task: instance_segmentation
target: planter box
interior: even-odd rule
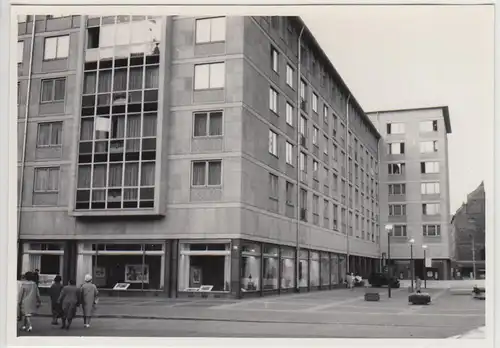
[[[365,301],[380,301],[380,295],[379,293],[369,292],[367,293],[365,293],[364,297]]]
[[[414,293],[410,295],[409,296],[408,301],[413,305],[428,305],[431,301],[431,297],[429,294],[425,293]]]

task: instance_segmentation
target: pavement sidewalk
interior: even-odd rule
[[[487,327],[483,326],[465,333],[464,334],[451,337],[451,339],[485,339],[486,337],[486,328]]]

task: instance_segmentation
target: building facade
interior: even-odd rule
[[[454,270],[454,277],[458,279],[463,278],[474,278],[472,279],[484,278],[486,274],[485,249],[485,208],[485,194],[484,183],[481,183],[474,191],[467,195],[467,202],[462,205],[456,212],[451,221],[454,238],[453,249],[454,249],[452,266]]]
[[[348,270],[365,276],[379,267],[380,250],[378,181],[379,134],[300,18],[296,17],[242,17],[46,16],[25,16],[18,21],[18,105],[19,273],[38,268],[48,283],[56,273],[81,283],[85,274],[93,274],[96,285],[104,292],[127,282],[129,292],[152,293],[170,296],[191,296],[202,286],[217,296],[242,297],[340,287]]]
[[[381,225],[392,225],[392,235],[389,241],[384,228],[381,246],[382,252],[387,253],[389,242],[391,257],[396,275],[407,279],[411,277],[411,260],[414,260],[415,276],[437,279],[450,279],[450,222],[448,148],[447,135],[451,133],[448,107],[415,109],[386,111],[369,113],[370,118],[383,137],[383,144],[380,151],[382,164],[380,173],[381,183],[380,193]],[[424,248],[427,261],[424,261]]]

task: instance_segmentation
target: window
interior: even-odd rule
[[[438,150],[438,142],[436,141],[423,141],[425,142],[420,142],[420,153],[428,153],[437,152]]]
[[[222,111],[208,111],[206,112],[196,112],[194,115],[194,137],[222,136],[223,115]]]
[[[222,163],[219,159],[215,161],[194,161],[192,171],[192,186],[221,186]]]
[[[389,191],[389,195],[405,195],[406,193],[406,185],[404,184],[389,184],[388,191]]]
[[[195,78],[194,86],[195,90],[214,89],[219,89],[224,88],[225,84],[225,63],[218,62],[220,63],[215,63],[195,65]]]
[[[67,36],[49,37],[45,38],[44,53],[44,60],[48,60],[59,59],[67,58],[69,53],[69,35],[65,35]]]
[[[328,108],[325,104],[323,107],[323,119],[325,124],[329,123],[328,122]]]
[[[435,237],[440,236],[440,225],[423,225],[423,236]]]
[[[393,231],[392,236],[397,237],[406,237],[407,235],[407,226],[405,225],[394,225],[393,227]]]
[[[300,85],[300,94],[301,100],[306,100],[306,84],[301,78]]]
[[[60,171],[59,167],[52,167],[50,168],[35,168],[34,177],[34,192],[57,192],[59,184],[59,171]]]
[[[304,189],[300,189],[300,205],[303,210],[307,210],[307,191]],[[305,215],[304,217],[303,221],[305,219]]]
[[[18,23],[23,23],[27,21],[27,17],[29,16],[25,15],[18,15],[17,17]]]
[[[17,62],[18,64],[23,62],[24,48],[24,41],[18,41],[17,46]]]
[[[437,132],[438,130],[438,124],[437,120],[432,120],[434,121],[424,121],[420,122],[419,126],[420,132],[424,133],[427,132]]]
[[[313,144],[317,146],[318,144],[318,133],[319,131],[317,127],[313,126],[313,136],[312,138]]]
[[[293,126],[293,106],[288,102],[286,102],[286,123],[291,126]]]
[[[319,196],[313,194],[313,214],[318,215],[319,213]]]
[[[422,183],[421,186],[421,194],[439,194],[440,192],[440,184],[437,182],[434,182],[430,183]]]
[[[435,173],[439,173],[439,162],[421,162],[421,172],[422,174]]]
[[[289,87],[293,88],[294,72],[293,68],[288,64],[286,66],[286,82]]]
[[[218,17],[216,18],[212,18],[200,19],[196,20],[196,44],[215,42],[220,42],[225,41],[226,35],[226,17]]]
[[[278,176],[271,174],[269,176],[269,194],[271,198],[278,199]]]
[[[389,205],[389,216],[405,216],[406,214],[406,205],[402,204],[396,204],[394,205]]]
[[[286,182],[286,204],[291,205],[293,205],[293,192],[294,186],[292,183],[288,182]]]
[[[401,123],[388,123],[387,126],[387,134],[404,134],[405,132],[405,124]]]
[[[325,199],[324,202],[324,210],[323,215],[325,219],[329,219],[329,201]]]
[[[327,136],[324,136],[324,142],[323,147],[324,145],[324,151],[323,151],[325,155],[328,155],[328,140]]]
[[[317,94],[313,92],[312,97],[312,110],[316,113],[318,113],[318,98]]]
[[[269,106],[270,110],[277,114],[278,112],[278,92],[271,87],[269,91]]]
[[[336,192],[338,189],[338,178],[337,174],[333,174],[333,184],[332,182],[333,187],[333,191]]]
[[[438,203],[425,203],[427,204],[422,204],[422,214],[425,215],[438,215],[440,212],[440,204]]]
[[[338,228],[338,206],[335,204],[333,204],[333,229],[337,230]]]
[[[269,130],[269,153],[273,154],[274,156],[278,157],[278,148],[277,139],[278,135],[274,132],[271,130]]]
[[[286,144],[286,163],[290,165],[293,165],[293,145],[287,141]]]
[[[301,116],[300,121],[300,129],[299,127],[300,132],[304,137],[306,133],[307,121],[303,116]]]
[[[277,73],[278,73],[279,65],[279,54],[277,50],[273,47],[271,47],[271,62],[272,70]]]
[[[388,164],[388,174],[391,175],[399,175],[404,174],[405,166],[405,164],[403,163],[390,163],[392,164]]]
[[[405,144],[402,142],[398,142],[396,143],[392,143],[388,144],[389,146],[389,154],[395,155],[398,154],[404,154],[405,152]]]
[[[313,160],[313,173],[316,175],[318,175],[318,162],[315,160]]]
[[[336,137],[337,130],[338,124],[338,119],[336,115],[333,115],[333,128],[332,133],[333,137]]]
[[[60,79],[49,79],[41,81],[41,103],[64,101],[65,97],[65,83],[66,81],[64,77]]]
[[[307,172],[307,157],[305,153],[301,152],[300,155],[299,160],[300,158],[299,166],[301,167],[299,167],[302,172]]]
[[[37,147],[60,146],[62,142],[62,122],[53,122],[51,123],[40,123],[38,126]]]

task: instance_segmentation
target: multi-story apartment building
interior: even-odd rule
[[[340,285],[347,271],[368,274],[379,265],[378,133],[302,20],[297,17],[239,17],[51,16],[26,16],[19,21],[18,65],[19,155],[19,272],[39,268],[43,279],[59,273],[80,283],[86,273],[93,274],[95,284],[105,292],[119,283],[129,283],[128,291],[183,296],[204,285],[218,296],[246,296],[330,288]]]
[[[485,207],[485,194],[484,183],[481,183],[474,191],[467,195],[467,202],[463,204],[456,212],[451,221],[454,240],[452,244],[453,251],[452,266],[454,270],[454,275],[457,279],[466,277],[473,278],[480,278],[485,276],[485,270],[486,266],[485,259]]]
[[[411,277],[411,258],[413,253],[415,276],[424,277],[424,270],[427,277],[437,279],[450,279],[450,251],[449,226],[450,220],[448,150],[447,134],[451,133],[451,128],[448,107],[433,107],[429,108],[370,112],[369,117],[383,137],[383,144],[380,151],[382,164],[380,174],[381,182],[380,193],[381,226],[392,225],[392,236],[390,240],[390,252],[396,275],[405,278]],[[383,228],[381,251],[387,253],[388,245],[387,231]],[[426,256],[428,262],[424,262],[424,247]]]

